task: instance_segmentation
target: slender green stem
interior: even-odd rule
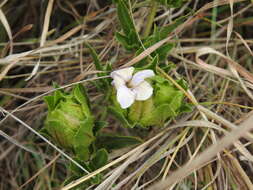
[[[151,0],[150,5],[150,11],[148,16],[147,23],[144,33],[143,37],[145,38],[149,36],[154,20],[156,13],[158,5],[156,1],[155,0]]]

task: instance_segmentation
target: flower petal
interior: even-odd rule
[[[125,86],[125,84],[126,82],[120,77],[116,75],[112,78],[115,80],[112,81],[112,85],[114,85],[116,89],[120,88],[121,86]]]
[[[131,80],[134,69],[134,67],[129,67],[127,68],[126,68],[114,71],[111,73],[111,76],[114,80],[115,76],[117,76],[121,78],[126,82],[130,81]]]
[[[143,82],[134,88],[133,90],[136,94],[136,95],[135,99],[141,101],[142,101],[146,100],[152,96],[153,92],[153,88],[148,82],[144,81]]]
[[[154,70],[144,70],[140,71],[134,74],[134,77],[133,75],[131,82],[130,80],[130,85],[134,87],[139,85],[141,83],[147,78],[151,77],[155,75],[153,71]]]
[[[119,103],[121,107],[121,108],[125,109],[129,107],[134,103],[135,97],[136,96],[135,93],[125,86],[122,86],[117,89],[117,100]]]

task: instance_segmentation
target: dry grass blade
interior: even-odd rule
[[[2,115],[0,121],[0,189],[64,189],[131,190],[154,189],[190,189],[199,190],[252,189],[253,177],[253,133],[248,131],[253,126],[246,126],[245,121],[252,125],[253,56],[252,3],[246,0],[177,0],[183,3],[174,9],[160,2],[174,3],[174,1],[147,0],[141,1],[64,1],[56,0],[19,2],[19,0],[2,0],[0,4],[0,21],[3,25],[0,29],[0,48],[2,49],[0,57],[0,111]],[[96,147],[97,140],[93,143],[89,154],[90,158],[84,162],[75,163],[75,152],[64,150],[55,145],[50,137],[39,132],[45,123],[48,112],[43,99],[57,90],[71,92],[75,84],[82,84],[85,88],[90,101],[90,110],[96,121],[94,130],[100,122],[106,126],[99,133],[94,131],[94,137],[99,140],[100,135],[107,134],[139,137],[143,140],[141,144],[129,146],[121,143],[127,147],[116,150],[106,150],[109,154],[103,158],[103,167],[93,167],[93,158],[99,155],[95,153],[103,147]],[[162,128],[155,125],[146,128],[123,128],[120,121],[108,112],[108,106],[112,106],[111,98],[112,94],[109,76],[113,69],[133,66],[139,69],[153,69],[158,76],[147,80],[153,88],[153,101],[155,109],[161,107],[161,115],[171,114]],[[168,113],[157,101],[161,90],[161,98],[171,94],[163,89],[169,83],[178,94],[173,95]],[[100,89],[100,79],[107,80],[110,90]],[[146,113],[146,108],[137,111],[141,122]],[[177,106],[176,99],[182,100],[180,109],[175,112],[171,109]],[[84,43],[89,43],[96,53],[92,54]],[[124,15],[128,12],[129,19],[121,21],[120,14]],[[150,115],[157,117],[160,113],[151,111]],[[57,83],[59,88],[52,88],[52,82]],[[103,71],[97,71],[99,61]],[[119,2],[126,2],[124,10]],[[126,115],[131,121],[132,113]],[[82,172],[83,168],[87,169],[90,173]],[[155,61],[157,57],[158,62],[155,69]],[[177,116],[177,111],[183,113]],[[124,26],[126,20],[130,22]],[[10,44],[14,49],[10,51]],[[127,114],[131,108],[125,110]],[[158,81],[161,76],[164,80]],[[145,114],[140,113],[144,110]]]
[[[217,1],[213,1],[209,3],[205,4],[205,6],[204,6],[200,9],[197,11],[197,13],[206,11],[206,10],[219,6],[226,5],[231,3],[231,0],[219,0]],[[245,1],[247,0],[233,0],[233,3],[236,3]]]
[[[109,168],[122,161],[126,159],[130,156],[134,154],[138,151],[149,145],[149,144],[155,140],[159,139],[166,131],[166,130],[158,134],[152,138],[136,148],[125,154],[119,158],[113,161],[97,170],[93,172],[86,176],[80,178],[74,181],[62,188],[62,190],[67,190],[72,188],[84,182],[94,176]]]
[[[48,3],[45,16],[43,26],[43,30],[41,35],[40,46],[40,47],[44,46],[44,45],[46,41],[47,35],[49,28],[50,19],[53,7],[54,1],[55,0],[49,0]]]
[[[246,40],[243,39],[243,38],[239,33],[235,32],[235,33],[245,46],[251,55],[253,56],[253,53],[250,47],[246,41]]]
[[[3,80],[3,79],[11,68],[14,66],[16,66],[14,65],[18,62],[13,62],[9,64],[3,68],[0,74],[0,81]]]
[[[177,53],[172,53],[172,56],[188,64],[193,65],[193,66],[203,70],[206,71],[213,73],[222,77],[229,78],[229,77],[233,77],[232,73],[231,72],[231,71],[212,65],[206,63],[200,59],[198,61],[196,65],[196,63],[185,58],[181,56],[176,54]]]
[[[43,47],[46,41],[46,39],[49,27],[50,19],[51,14],[52,12],[54,1],[55,0],[49,0],[48,3],[48,4],[44,20],[43,29],[40,42],[40,47]],[[37,72],[39,68],[40,62],[40,58],[39,60],[35,66],[31,74],[26,80],[30,80]]]
[[[226,159],[230,160],[224,164],[230,164],[231,162],[231,165],[229,167],[233,168],[234,165],[234,169],[232,169],[232,172],[235,172],[237,177],[239,177],[238,181],[240,184],[244,184],[239,188],[242,189],[247,189],[251,190],[253,187],[253,185],[250,179],[249,178],[249,177],[245,172],[237,158],[234,157],[231,153],[227,152],[224,153],[229,157]]]
[[[31,182],[37,177],[45,170],[55,162],[56,162],[56,161],[60,156],[62,154],[59,154],[56,156],[48,163],[35,174],[27,181],[23,184],[20,186],[18,190],[24,189],[22,188],[27,185],[27,184]]]
[[[132,155],[122,164],[116,169],[115,170],[112,175],[111,175],[99,185],[93,190],[107,190],[112,189],[112,187],[117,179],[120,177],[125,170],[132,162],[136,160],[136,159],[143,150],[144,149],[140,149],[138,150]]]
[[[12,46],[12,41],[13,39],[11,29],[6,17],[1,8],[0,9],[0,19],[8,35],[10,41],[10,45],[11,49],[10,50],[10,54],[12,54],[13,44]]]
[[[49,46],[62,42],[70,37],[82,29],[84,27],[81,25],[78,26],[72,29],[60,37],[53,41],[47,43],[46,46]]]
[[[14,41],[15,37],[16,38],[23,33],[24,33],[32,29],[33,25],[32,24],[28,24],[30,25],[27,25],[22,28],[15,34],[14,35],[12,40],[12,41],[8,42],[10,43],[7,43],[2,51],[1,56],[2,57],[4,57],[6,54],[9,48],[13,48],[9,46],[13,45],[11,44],[16,45],[13,43],[15,42],[11,42]]]
[[[162,180],[166,180],[165,179],[169,172],[170,168],[172,164],[175,160],[175,158],[178,152],[180,147],[182,147],[183,141],[185,140],[186,136],[188,133],[189,129],[188,128],[184,131],[183,131],[182,135],[183,133],[183,135],[178,144],[176,147],[176,149],[173,154],[170,158],[170,160],[166,167],[163,175]]]
[[[9,1],[7,0],[3,0],[0,5],[0,9],[1,8]]]
[[[173,172],[171,176],[167,177],[165,181],[159,182],[149,188],[149,190],[153,190],[160,189],[160,190],[167,189],[173,185],[173,184],[177,183],[187,176],[195,170],[199,169],[201,167],[207,162],[212,159],[215,155],[230,145],[241,137],[245,136],[247,132],[249,132],[253,127],[252,122],[253,124],[253,114],[252,116],[242,123],[238,128],[234,129],[228,134],[220,140],[215,144],[211,146],[192,161],[192,162],[188,163],[177,171]]]
[[[244,90],[249,97],[253,100],[253,95],[249,89],[248,91],[248,88],[246,86],[244,81],[242,80],[237,71],[233,66],[229,65],[229,67],[234,76],[236,77]]]
[[[226,56],[220,52],[217,51],[212,48],[208,47],[204,47],[200,49],[199,49],[196,54],[196,62],[203,62],[205,61],[200,61],[200,59],[199,57],[206,54],[215,54],[223,58],[227,61],[227,63],[232,65],[239,73],[252,83],[253,83],[253,74],[248,71],[243,67],[234,61],[230,58]]]
[[[17,111],[22,108],[31,103],[39,100],[43,97],[57,90],[63,89],[73,86],[77,84],[80,84],[86,82],[97,80],[104,78],[108,78],[110,76],[103,76],[101,77],[96,77],[80,81],[72,83],[67,85],[61,86],[61,87],[50,90],[40,95],[33,98],[32,98],[23,104],[22,104],[14,109],[12,112],[8,112],[5,116],[0,122],[0,125],[10,116]]]
[[[204,113],[207,117],[215,120],[227,127],[231,130],[234,129],[239,128],[236,125],[230,122],[224,118],[218,115],[206,108],[202,106],[198,105],[198,110]],[[250,138],[249,139],[250,142],[253,138],[253,135],[250,133],[246,133],[246,138]]]
[[[130,61],[123,65],[122,67],[127,67],[131,66],[140,61],[151,54],[153,52],[163,45],[168,42],[174,37],[184,30],[186,27],[190,26],[196,21],[201,18],[199,16],[195,16],[197,17],[190,18],[182,24],[175,29],[176,32],[164,39],[160,41],[148,48],[136,57],[134,58]]]
[[[0,136],[4,137],[5,138],[9,141],[17,146],[22,149],[28,152],[35,154],[38,154],[36,152],[26,147],[20,143],[15,139],[8,135],[4,132],[1,130],[0,131]]]
[[[62,188],[62,190],[67,190],[72,188],[84,182],[90,178],[105,170],[114,165],[124,160],[141,149],[147,146],[152,142],[156,140],[161,138],[168,130],[172,130],[177,128],[180,127],[193,126],[197,126],[199,125],[203,127],[213,128],[218,130],[225,131],[214,124],[210,122],[206,121],[189,121],[187,122],[186,122],[174,125],[167,128],[162,132],[158,134],[154,137],[144,143],[131,151],[125,154],[119,158],[113,161],[107,165],[86,176],[83,177],[69,184]],[[157,160],[157,156],[161,155],[160,154],[158,155],[154,155],[154,159],[153,157],[150,158],[152,164],[155,159],[155,163]],[[146,164],[143,166],[145,166],[144,169],[146,168]],[[182,135],[182,134],[178,136],[181,137]],[[150,161],[147,161],[148,164]],[[177,138],[173,139],[176,140],[176,139]],[[150,148],[149,152],[151,150]],[[165,151],[163,150],[162,150],[163,152]]]
[[[15,93],[27,93],[42,92],[47,92],[53,89],[51,86],[47,86],[49,87],[41,87],[25,88],[0,88],[1,91],[5,91]]]
[[[10,92],[4,91],[0,89],[0,94],[9,96],[14,97],[18,99],[25,100],[29,100],[29,98],[25,98],[27,97],[17,95]]]
[[[38,132],[24,122],[15,116],[13,114],[2,108],[1,109],[2,112],[7,114],[17,121],[18,122],[24,126],[38,136],[43,140],[57,151],[62,155],[65,157],[78,167],[84,171],[84,172],[89,173],[85,168],[84,168],[77,162],[69,156],[56,146],[48,140]]]
[[[233,31],[233,24],[234,26],[233,21],[234,23],[233,14],[233,6],[234,0],[229,0],[229,2],[231,14],[227,28],[227,33],[226,48],[226,52],[229,57],[229,55],[228,46],[230,38],[231,38],[231,35]]]

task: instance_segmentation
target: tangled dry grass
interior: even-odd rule
[[[155,19],[157,26],[167,25],[190,10],[193,14],[169,36],[146,50],[137,57],[123,50],[114,37],[114,33],[119,29],[115,8],[111,1],[101,1],[95,0],[85,1],[51,0],[47,1],[31,0],[20,1],[16,0],[3,0],[0,5],[1,34],[0,85],[1,126],[0,131],[0,189],[70,189],[99,173],[104,173],[103,183],[89,188],[98,190],[111,189],[205,189],[212,190],[253,189],[253,148],[252,141],[253,117],[252,92],[253,86],[252,45],[253,3],[245,0],[188,0],[184,6],[178,9],[159,7]],[[83,83],[89,90],[89,94],[96,110],[101,109],[98,100],[101,96],[90,82],[100,79],[95,74],[100,72],[95,70],[88,50],[83,43],[88,42],[99,54],[101,61],[111,63],[114,68],[133,65],[165,43],[176,43],[167,60],[175,63],[175,68],[164,74],[172,82],[179,76],[183,76],[190,86],[189,91],[184,91],[187,101],[194,105],[193,111],[176,118],[163,128],[153,127],[147,131],[123,129],[119,123],[109,118],[110,126],[104,130],[133,134],[144,133],[144,143],[134,148],[111,152],[109,164],[67,185],[62,184],[71,174],[68,170],[69,157],[56,147],[38,136],[47,112],[46,107],[42,100],[43,96],[53,92],[52,81],[56,82],[63,88],[67,90],[77,83]],[[137,30],[142,33],[144,29],[149,10],[149,1],[131,1],[133,18]]]

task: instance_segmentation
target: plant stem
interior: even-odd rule
[[[150,5],[150,11],[148,17],[146,28],[144,32],[144,33],[143,37],[145,38],[149,36],[154,20],[156,12],[158,5],[156,1],[155,0],[151,0]]]

